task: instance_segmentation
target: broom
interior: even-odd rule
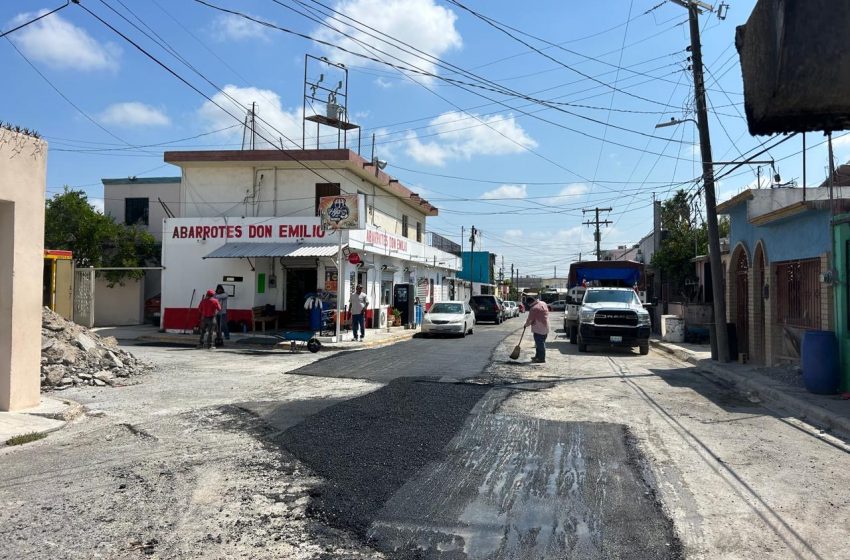
[[[520,346],[525,333],[526,327],[524,327],[519,341],[510,355],[510,359],[515,360],[519,358],[521,351]]]

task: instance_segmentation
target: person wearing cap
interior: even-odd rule
[[[355,294],[353,294],[349,305],[349,311],[352,317],[352,329],[355,342],[358,340],[358,325],[360,334],[359,340],[362,341],[365,335],[365,314],[369,304],[367,297],[362,291],[362,285],[357,285]]]
[[[207,336],[206,348],[213,349],[213,341],[216,328],[216,315],[220,312],[221,307],[214,290],[208,290],[199,305],[199,310],[201,317],[200,339],[198,347],[201,348],[205,346],[204,341],[205,333]]]
[[[548,317],[549,313],[547,304],[541,300],[537,300],[533,297],[526,297],[526,305],[529,311],[525,327],[531,327],[536,349],[536,355],[530,360],[534,363],[545,363],[545,342],[549,332],[549,321]]]

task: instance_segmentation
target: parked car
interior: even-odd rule
[[[506,310],[506,315],[508,318],[519,317],[519,311],[517,303],[513,301],[507,300],[504,303]]]
[[[423,318],[421,325],[422,333],[426,335],[447,334],[457,335],[464,337],[468,334],[473,334],[476,317],[470,305],[461,301],[445,301],[433,304]]]
[[[161,304],[161,294],[156,294],[144,302],[144,320],[146,323],[150,322],[156,326],[160,326]]]
[[[586,290],[579,313],[579,325],[577,341],[579,352],[587,352],[588,345],[609,345],[639,347],[641,355],[649,354],[650,319],[649,313],[645,310],[636,292],[630,288],[613,288],[591,287]]]
[[[547,304],[550,312],[561,312],[565,311],[567,305],[566,300],[558,300]]]
[[[493,295],[475,295],[470,297],[469,303],[475,315],[477,321],[489,321],[499,325],[504,320],[504,310],[498,299]]]

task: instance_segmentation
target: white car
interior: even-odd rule
[[[566,310],[567,305],[566,300],[558,300],[547,304],[550,312],[562,312]]]
[[[519,308],[516,302],[512,301],[504,301],[506,309],[506,315],[511,318],[519,316]]]
[[[475,315],[468,303],[461,301],[446,301],[433,304],[429,310],[424,316],[421,326],[423,335],[449,334],[464,337],[468,334],[473,334],[476,320]]]

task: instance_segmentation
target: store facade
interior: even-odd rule
[[[367,315],[367,326],[373,328],[385,327],[392,309],[395,285],[412,284],[421,304],[426,308],[435,302],[448,299],[456,292],[454,276],[461,265],[456,256],[408,239],[381,231],[373,226],[339,233],[322,231],[319,218],[254,217],[250,218],[177,218],[164,220],[163,258],[162,325],[169,332],[189,331],[198,323],[197,306],[204,293],[220,284],[229,295],[228,319],[234,329],[253,330],[253,315],[259,307],[277,315],[281,326],[300,328],[308,322],[304,303],[309,296],[319,295],[330,310],[335,308],[337,286],[339,281],[345,309],[357,285],[362,285],[371,305]],[[356,265],[343,257],[341,276],[338,272],[337,257],[341,247],[344,255],[357,254]]]

